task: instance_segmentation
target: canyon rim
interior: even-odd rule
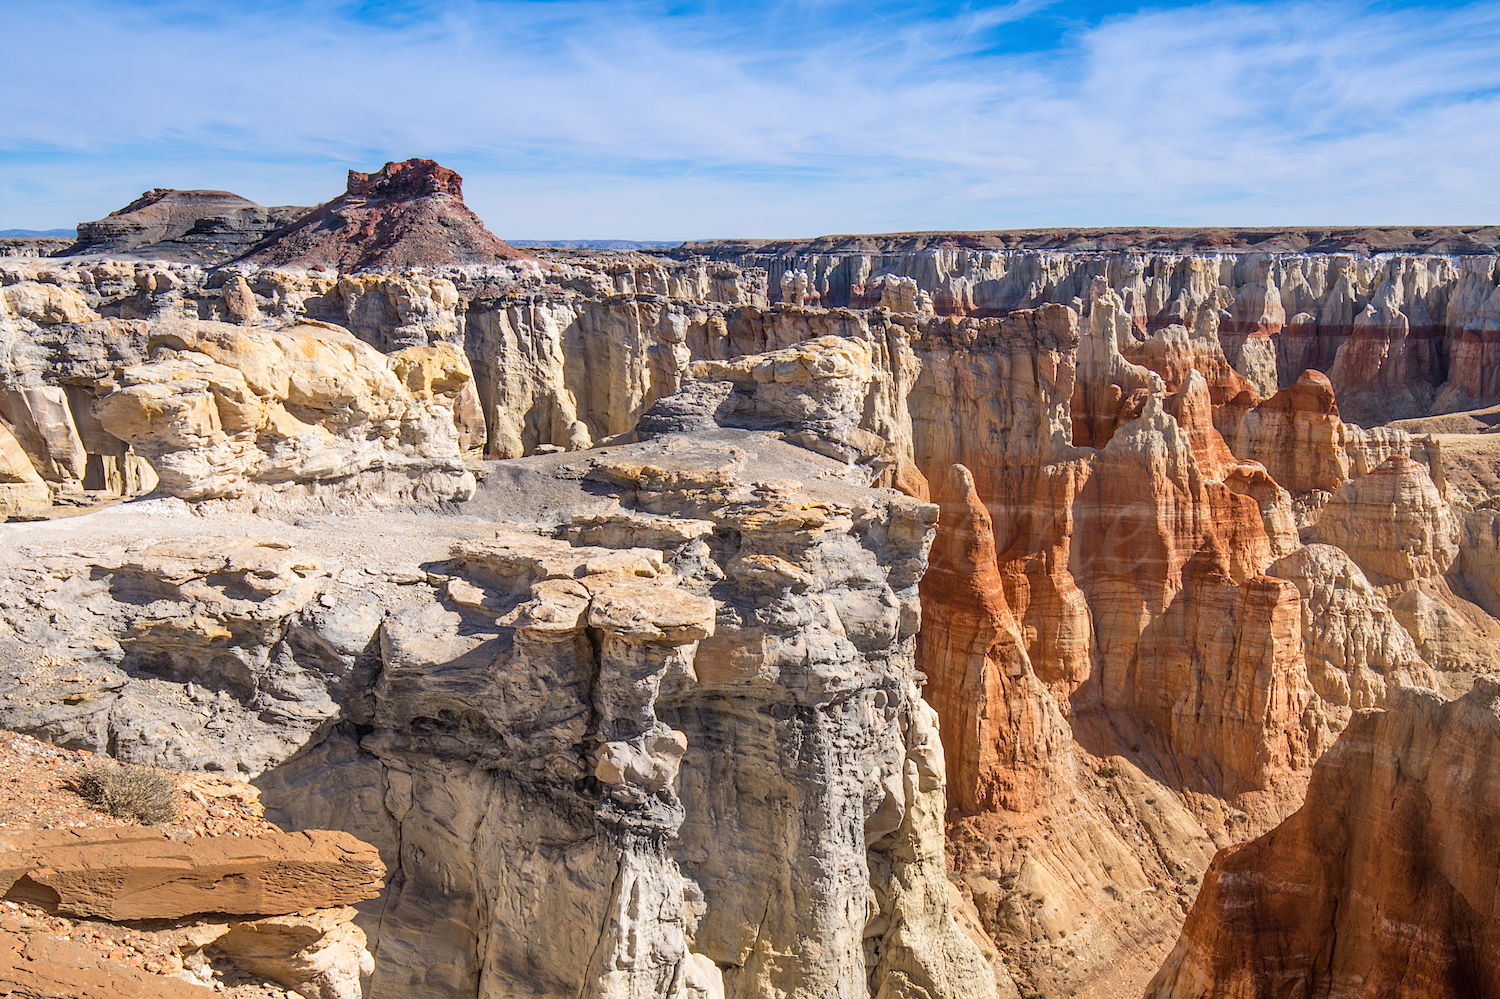
[[[6,903],[67,917],[221,927],[179,932],[157,994],[203,988],[205,953],[305,997],[800,999],[1047,997],[1493,996],[1500,983],[1496,935],[1500,584],[1500,228],[1048,229],[699,242],[649,251],[507,246],[464,204],[462,177],[428,159],[349,174],[344,192],[315,208],[265,207],[224,191],[153,190],[67,240],[0,239],[0,726],[70,753],[221,780],[267,820],[243,849],[129,832],[0,831],[16,860]],[[20,995],[62,952],[4,915],[0,977]],[[117,887],[184,869],[161,908],[73,868],[126,837]]]

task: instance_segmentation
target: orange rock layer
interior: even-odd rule
[[[1360,713],[1314,769],[1304,806],[1283,824],[1256,840],[1223,850],[1215,859],[1177,945],[1147,991],[1149,999],[1248,999],[1267,996],[1376,997],[1463,999],[1500,995],[1500,922],[1495,921],[1500,877],[1500,681],[1481,679],[1463,699],[1445,704],[1433,693],[1402,690],[1386,710]]]

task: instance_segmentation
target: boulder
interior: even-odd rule
[[[119,829],[0,831],[0,884],[7,899],[28,902],[65,913],[113,920],[178,919],[196,914],[275,915],[307,909],[338,907],[378,896],[385,869],[375,849],[345,833],[322,830],[294,833],[271,833],[256,837],[213,837],[179,842],[154,829]]]

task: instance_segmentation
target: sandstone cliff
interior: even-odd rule
[[[91,412],[103,429],[149,459],[163,493],[192,500],[241,497],[251,493],[285,499],[289,492],[331,492],[400,500],[440,501],[467,498],[474,489],[473,474],[464,465],[454,405],[471,377],[466,357],[449,346],[415,347],[384,356],[340,329],[301,325],[269,332],[205,322],[155,327],[150,362],[121,370],[117,387],[94,404]]]
[[[1147,332],[1178,323],[1192,329],[1207,318],[1222,335],[1229,360],[1265,396],[1296,381],[1307,367],[1330,374],[1350,417],[1365,426],[1403,417],[1470,409],[1480,401],[1500,401],[1484,343],[1493,306],[1496,261],[1493,230],[1347,231],[1256,230],[1129,232],[1088,231],[993,234],[910,234],[887,237],[829,237],[811,241],[688,243],[670,252],[680,259],[704,258],[767,270],[769,288],[781,288],[786,274],[805,274],[805,292],[825,307],[869,308],[880,304],[887,277],[910,278],[941,315],[991,316],[1049,303],[1084,303],[1093,277],[1103,276]]]
[[[291,991],[310,999],[358,999],[374,964],[350,904],[379,895],[385,871],[374,848],[344,833],[321,831],[285,834],[264,820],[255,787],[227,777],[123,769],[86,751],[65,751],[0,731],[0,864],[0,991],[13,995],[104,999],[111,996],[193,996],[210,987],[236,999],[272,999]],[[149,829],[134,823],[147,819],[159,824]]]
[[[889,443],[860,425],[879,386],[867,342],[822,338],[788,351],[711,363],[683,394],[662,400],[635,444],[517,460],[484,486],[461,519],[370,529],[333,516],[288,532],[299,539],[182,539],[193,518],[163,517],[169,542],[130,546],[134,511],[98,513],[73,554],[7,600],[6,629],[22,662],[53,646],[74,649],[80,669],[38,687],[23,672],[28,701],[8,703],[13,723],[134,759],[257,771],[274,815],[291,826],[346,829],[380,846],[392,884],[362,920],[376,958],[371,995],[949,996],[994,994],[1011,981],[996,953],[975,945],[944,873],[945,767],[933,712],[921,700],[914,658],[918,589],[937,508],[867,483],[893,467]],[[329,563],[358,545],[364,568]],[[60,618],[48,611],[62,601],[85,611]],[[39,549],[16,547],[18,569]]]
[[[1495,763],[1500,746],[1500,682],[1482,678],[1464,698],[1446,703],[1430,692],[1400,691],[1382,711],[1361,712],[1316,765],[1303,808],[1262,838],[1222,851],[1214,861],[1176,947],[1148,990],[1150,997],[1243,997],[1271,995],[1477,997],[1500,993],[1500,950],[1493,913],[1500,877],[1492,844],[1496,822]]]

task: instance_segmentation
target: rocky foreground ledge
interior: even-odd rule
[[[0,985],[8,994],[96,999],[119,996],[198,997],[213,988],[236,999],[357,999],[374,966],[351,905],[380,895],[385,871],[374,848],[343,832],[284,833],[263,819],[256,788],[235,779],[135,770],[130,787],[111,798],[115,810],[139,807],[144,786],[151,790],[154,828],[98,810],[79,791],[89,774],[123,775],[127,772],[93,753],[63,751],[26,737],[0,732]]]

